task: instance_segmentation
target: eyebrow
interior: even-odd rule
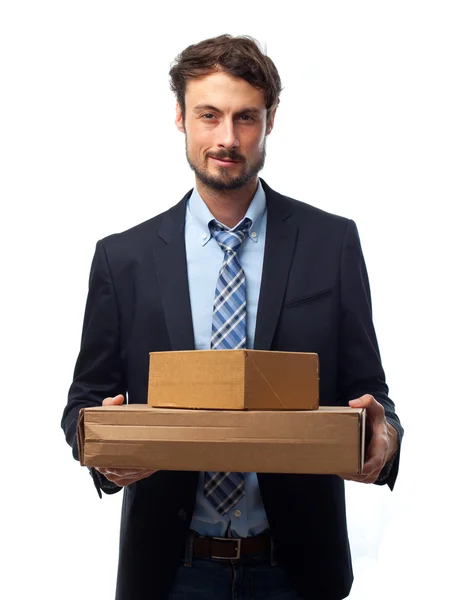
[[[215,112],[221,114],[222,111],[216,107],[212,105],[206,104],[200,104],[193,107],[193,112],[197,112],[201,110],[207,110]],[[236,112],[237,115],[252,113],[253,114],[260,114],[262,111],[262,109],[255,107],[246,107],[241,110]]]

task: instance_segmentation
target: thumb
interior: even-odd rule
[[[368,408],[377,404],[374,397],[369,394],[365,394],[358,398],[349,401],[350,407],[355,408]]]
[[[364,407],[364,403],[362,399],[360,398],[356,398],[358,399],[350,400],[349,402],[349,406],[353,408],[360,408]]]
[[[124,401],[124,394],[120,394],[114,397],[108,397],[103,400],[102,404],[103,406],[118,405],[122,405]]]

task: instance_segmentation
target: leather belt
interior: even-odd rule
[[[249,555],[266,556],[270,556],[271,548],[271,542],[269,534],[262,534],[257,536],[245,538],[227,538],[205,537],[197,535],[193,539],[193,555],[198,558],[206,558],[236,560]]]

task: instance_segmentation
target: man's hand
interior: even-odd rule
[[[371,395],[367,394],[357,399],[350,401],[349,404],[352,408],[365,408],[367,412],[366,417],[368,431],[371,435],[370,442],[367,449],[365,461],[362,473],[358,474],[339,474],[343,479],[367,483],[371,483],[375,482],[386,463],[393,458],[398,449],[398,435],[396,429],[386,421],[384,407]]]
[[[102,468],[96,468],[96,470],[106,477],[110,481],[121,487],[131,484],[139,480],[150,476],[157,471],[147,469],[115,468],[106,467]],[[114,397],[107,397],[102,403],[103,406],[118,405],[122,405],[124,401],[124,396],[121,394]]]

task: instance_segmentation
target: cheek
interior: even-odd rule
[[[254,141],[249,145],[246,146],[246,148],[245,153],[250,156],[254,158],[259,157],[263,151],[263,147],[264,145],[263,140],[259,140]]]
[[[255,133],[251,132],[250,134],[246,136],[243,142],[248,152],[255,153],[253,154],[259,153],[263,150],[264,144],[265,136],[260,133],[261,132]]]
[[[187,146],[189,150],[193,153],[204,154],[212,148],[212,139],[211,135],[207,132],[203,132],[199,131],[187,136]]]

